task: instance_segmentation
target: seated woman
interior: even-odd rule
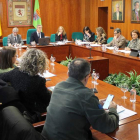
[[[99,44],[99,45],[103,44],[107,44],[107,39],[106,34],[103,28],[101,27],[97,27],[96,29],[97,37],[95,41],[94,40],[93,44]]]
[[[85,42],[93,42],[95,39],[95,34],[92,32],[91,32],[90,28],[86,26],[87,27],[84,27],[83,31],[84,35],[83,40]]]
[[[24,105],[30,112],[35,111],[37,111],[41,113],[44,112],[46,112],[46,108],[48,105],[50,101],[51,93],[46,87],[46,79],[38,75],[41,74],[48,68],[47,60],[46,56],[44,52],[38,49],[28,49],[23,55],[21,59],[20,65],[21,67],[20,68],[16,68],[11,71],[6,73],[0,74],[0,79],[4,80],[6,82],[10,82],[12,87],[16,90],[19,90],[20,94],[19,95],[21,99],[21,101]]]
[[[125,48],[125,50],[136,49],[136,50],[140,50],[140,38],[139,40],[140,34],[138,30],[133,30],[131,33],[132,40],[130,42],[128,46],[128,47]]]
[[[0,49],[0,73],[8,72],[9,71],[14,69],[14,64],[16,60],[17,55],[16,54],[16,49],[12,47],[3,47],[1,51]]]
[[[62,26],[59,26],[59,27],[56,34],[55,35],[55,41],[64,41],[62,40],[67,39],[67,36],[65,30]]]

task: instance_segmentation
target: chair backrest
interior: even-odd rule
[[[129,40],[127,43],[127,48],[130,42]]]
[[[73,32],[72,34],[72,38],[75,42],[75,39],[78,39],[83,40],[83,33],[81,32]]]
[[[41,134],[36,131],[32,125],[28,122],[27,121],[22,115],[17,108],[13,106],[8,106],[10,107],[7,107],[3,109],[1,114],[2,116],[2,138],[0,138],[2,140],[20,140],[18,139],[23,140],[48,140],[41,135]]]
[[[51,42],[55,42],[55,34],[51,34],[50,41]]]
[[[97,37],[97,36],[96,34],[95,37],[95,41]]]
[[[7,45],[8,37],[3,37],[3,46],[7,46],[8,44]]]
[[[109,39],[108,37],[107,44],[111,42],[113,39],[113,37],[110,37]]]
[[[32,33],[36,31],[36,29],[28,29],[27,34],[26,40],[26,44],[30,44],[30,38]]]

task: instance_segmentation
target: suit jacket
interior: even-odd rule
[[[34,41],[36,42],[36,45],[39,41],[38,42],[39,38],[37,34],[37,31],[36,31],[32,33],[30,39],[30,44],[33,40]],[[45,36],[43,32],[41,32],[41,38],[44,38]]]
[[[21,35],[17,34],[16,43],[15,41],[14,36],[15,35],[11,34],[7,36],[9,37],[8,38],[7,43],[9,44],[10,42],[13,46],[15,43],[19,44],[23,44],[22,45],[24,44],[22,40]]]
[[[75,79],[71,77],[70,76],[67,80],[60,83],[55,86],[51,99],[50,103],[47,109],[47,115],[45,124],[42,133],[42,135],[46,136],[49,140],[89,140],[89,136],[88,134],[90,126],[92,125],[93,129],[99,130],[100,131],[104,133],[106,133],[114,131],[118,126],[119,118],[117,114],[116,109],[112,108],[110,108],[108,113],[103,109],[101,109],[101,105],[99,103],[98,97],[95,96],[92,89],[90,89],[84,86],[82,82]]]
[[[114,12],[113,15],[113,20],[117,20],[117,12]],[[122,20],[122,12],[119,11],[119,20]]]
[[[114,46],[112,47],[117,46],[120,48],[125,48],[126,46],[126,42],[127,44],[125,37],[121,35],[120,35],[118,39],[114,39],[113,37],[113,39],[109,44],[108,42],[107,46]]]
[[[132,19],[133,21],[137,21],[135,10],[136,9],[132,10]],[[140,11],[138,11],[139,19],[140,21]]]
[[[128,46],[131,50],[132,49],[140,50],[140,39],[132,40],[134,39],[132,39],[129,44]]]
[[[62,35],[62,40],[61,40],[60,39],[60,35],[58,36],[57,32],[55,35],[55,41],[62,41],[65,39],[67,39],[67,35],[65,34],[66,35]]]

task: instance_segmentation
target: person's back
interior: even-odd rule
[[[50,140],[63,140],[61,139],[70,140],[88,140],[90,135],[89,134],[89,129],[91,124],[93,128],[105,133],[107,133],[113,131],[118,125],[118,117],[115,109],[114,108],[110,108],[110,115],[107,113],[102,109],[100,109],[100,106],[98,98],[96,97],[91,89],[85,87],[85,85],[80,81],[72,77],[70,77],[65,81],[58,84],[57,84],[53,92],[50,103],[47,109],[47,115],[45,124],[42,133],[45,136]]]

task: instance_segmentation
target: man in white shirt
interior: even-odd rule
[[[8,34],[8,38],[7,42],[8,46],[15,45],[15,43],[18,47],[19,44],[23,45],[24,44],[22,40],[21,35],[18,34],[18,30],[19,31],[17,27],[15,27],[15,29],[14,27],[12,31],[13,33],[9,35]]]
[[[39,38],[44,38],[45,36],[43,32],[41,32],[42,30],[42,25],[37,25],[37,31],[33,32],[30,38],[30,43],[34,41],[35,41],[37,45]]]

